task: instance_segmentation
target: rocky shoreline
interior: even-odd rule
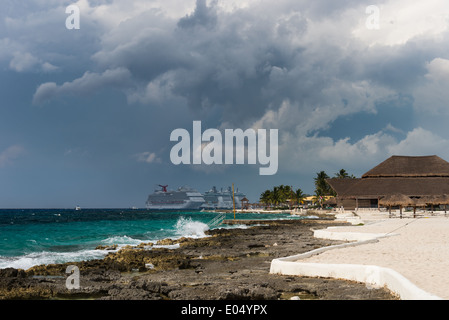
[[[393,300],[397,298],[387,290],[368,288],[365,284],[342,280],[288,276],[269,274],[271,259],[297,254],[341,242],[324,240],[314,238],[311,228],[324,228],[330,225],[336,225],[335,221],[318,220],[294,220],[273,222],[268,225],[256,226],[246,229],[217,229],[208,231],[208,237],[199,239],[182,238],[175,241],[168,239],[157,244],[176,244],[180,247],[174,249],[154,248],[152,244],[143,244],[137,247],[127,247],[117,251],[112,251],[103,259],[61,264],[37,266],[24,271],[10,268],[0,270],[0,300],[32,299],[54,300],[61,299],[139,300],[284,300],[291,299],[346,300]],[[77,265],[80,271],[80,288],[68,290],[66,286],[66,268],[70,265]]]

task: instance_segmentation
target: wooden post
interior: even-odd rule
[[[233,203],[234,221],[235,219],[235,204],[234,189],[234,184],[233,182],[232,187],[233,202]]]

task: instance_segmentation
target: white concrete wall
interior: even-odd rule
[[[372,265],[340,264],[306,263],[301,260],[328,250],[332,250],[336,248],[359,245],[379,241],[372,237],[367,239],[355,242],[320,248],[301,254],[272,260],[271,264],[270,273],[278,274],[314,277],[327,277],[361,282],[373,287],[386,287],[392,292],[398,295],[400,299],[407,300],[440,300],[441,298],[431,294],[421,289],[397,272],[391,269]]]
[[[384,237],[398,235],[396,234],[374,233],[368,233],[346,232],[340,232],[342,231],[334,232],[332,231],[332,227],[325,229],[314,230],[314,237],[324,239],[334,240],[349,241],[364,241],[372,239],[378,239]]]

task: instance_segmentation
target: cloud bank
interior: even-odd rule
[[[206,0],[177,1],[147,0],[79,0],[73,4],[80,6],[81,30],[65,30],[65,7],[58,1],[45,2],[34,0],[20,6],[12,5],[0,14],[0,62],[5,70],[23,75],[38,74],[42,77],[31,95],[33,104],[52,110],[60,101],[75,96],[85,100],[105,90],[120,94],[125,102],[122,110],[146,110],[142,114],[154,121],[151,135],[136,116],[124,124],[123,144],[137,144],[135,136],[125,136],[130,132],[144,132],[153,138],[152,145],[140,145],[127,153],[140,163],[155,166],[169,163],[167,152],[156,153],[142,150],[165,150],[170,136],[159,137],[159,133],[180,127],[189,128],[193,120],[200,120],[214,128],[252,128],[279,129],[279,173],[309,173],[320,168],[346,167],[362,172],[392,154],[416,155],[423,154],[436,154],[449,159],[446,125],[448,115],[449,53],[448,3],[436,0],[418,3],[402,0],[381,0],[376,5],[379,9],[379,29],[373,30],[366,27],[368,4],[359,1],[253,0],[242,1]],[[164,123],[157,123],[159,118],[168,120]],[[208,167],[206,172],[219,172]]]

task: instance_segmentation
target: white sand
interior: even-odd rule
[[[372,265],[390,268],[401,274],[423,290],[445,299],[449,299],[449,217],[422,217],[415,219],[410,218],[400,219],[396,218],[388,219],[378,219],[370,220],[369,216],[364,218],[365,222],[369,221],[367,225],[332,228],[333,232],[393,233],[398,235],[379,239],[379,242],[344,248],[330,250],[313,257],[301,260],[301,262],[330,263],[342,263]]]

